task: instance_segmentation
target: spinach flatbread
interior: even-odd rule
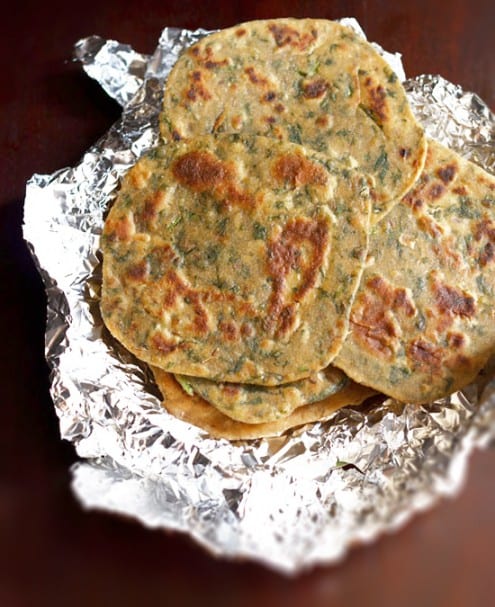
[[[330,365],[326,368],[298,381],[275,386],[259,386],[252,384],[243,384],[223,382],[215,382],[207,379],[181,375],[175,377],[186,392],[190,394],[195,394],[201,397],[217,409],[232,419],[247,423],[271,422],[286,416],[300,406],[320,401],[342,389],[348,383],[348,379],[342,371]]]
[[[263,135],[304,145],[358,167],[373,178],[373,222],[382,217],[411,186],[421,171],[426,153],[426,141],[423,131],[412,114],[403,87],[390,67],[372,46],[350,29],[332,21],[313,19],[278,19],[248,22],[207,36],[185,51],[178,60],[167,80],[160,120],[161,133],[167,141],[193,137],[207,133],[242,133],[248,135]]]
[[[271,385],[298,380],[327,366],[339,351],[347,330],[350,307],[360,279],[367,248],[370,206],[367,180],[361,173],[348,169],[296,144],[276,142],[268,138],[232,136],[216,137],[210,136],[159,146],[140,159],[123,179],[118,196],[106,219],[102,240],[103,259],[102,316],[111,333],[140,359],[171,372],[225,381]]]
[[[472,381],[495,349],[495,308],[493,304],[495,288],[495,177],[434,141],[430,141],[424,170],[417,184],[383,220],[373,228],[370,239],[370,258],[375,261],[365,271],[352,309],[349,335],[334,364],[344,370],[347,375],[401,401],[426,402],[445,396]]]
[[[186,393],[172,375],[160,369],[153,368],[156,383],[163,397],[163,406],[172,415],[204,430],[212,437],[239,440],[260,438],[280,435],[293,428],[306,424],[325,420],[332,416],[335,411],[346,406],[362,404],[365,400],[376,394],[374,390],[357,384],[351,381],[341,390],[321,401],[299,407],[287,416],[272,422],[252,424],[245,423],[232,419],[221,412],[199,396]]]

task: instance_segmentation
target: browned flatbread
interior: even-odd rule
[[[156,147],[140,159],[124,178],[116,200],[107,217],[102,237],[103,263],[102,316],[110,332],[138,358],[168,371],[221,381],[272,385],[299,380],[327,366],[340,349],[347,330],[348,316],[366,257],[370,208],[367,179],[358,171],[351,171],[304,147],[263,137],[226,136],[220,137],[206,136]]]
[[[372,46],[350,29],[336,22],[322,19],[277,19],[248,22],[207,36],[185,51],[176,63],[166,83],[159,129],[166,140],[193,138],[206,133],[241,133],[245,135],[261,135],[298,143],[344,161],[374,178],[372,222],[381,218],[411,186],[421,171],[426,153],[426,142],[423,130],[412,114],[402,85],[387,63]]]
[[[309,423],[326,420],[337,410],[346,406],[360,404],[377,393],[373,390],[350,381],[341,391],[321,401],[299,407],[286,417],[280,419],[274,422],[255,424],[248,424],[233,420],[225,415],[201,398],[195,395],[189,395],[183,390],[172,375],[156,367],[152,368],[157,385],[163,397],[163,405],[169,413],[208,432],[213,438],[223,438],[234,440],[251,439],[281,435],[289,429]]]
[[[232,419],[247,423],[262,423],[271,422],[286,416],[300,406],[320,401],[342,389],[349,380],[343,372],[331,365],[301,380],[270,387],[236,383],[218,382],[190,376],[176,375],[177,380],[187,393],[195,393]]]
[[[339,367],[354,380],[371,386],[383,393],[405,402],[424,403],[443,397],[461,388],[474,379],[495,349],[495,177],[436,142],[430,141],[425,168],[417,184],[372,231],[370,239],[370,255],[374,262],[365,270],[351,313],[350,331],[340,352],[333,364]]]

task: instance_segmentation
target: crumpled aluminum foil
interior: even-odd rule
[[[82,461],[73,467],[73,489],[83,505],[133,516],[147,526],[185,531],[212,552],[225,557],[248,557],[285,573],[296,573],[318,562],[335,563],[355,542],[368,541],[405,523],[414,513],[434,504],[442,496],[455,494],[461,487],[472,448],[486,445],[495,435],[495,383],[490,377],[443,401],[426,406],[407,406],[391,401],[369,408],[352,407],[338,411],[331,420],[291,431],[282,437],[241,442],[211,439],[206,433],[167,414],[147,368],[117,344],[103,327],[99,311],[100,265],[99,238],[106,209],[114,194],[120,177],[139,156],[158,141],[157,117],[160,109],[163,82],[180,51],[207,32],[165,29],[153,56],[143,56],[126,45],[92,36],[77,43],[75,53],[84,68],[123,107],[122,118],[86,153],[77,166],[48,175],[34,175],[27,184],[23,233],[45,282],[48,302],[46,340],[46,354],[51,370],[51,391],[63,438],[73,442]],[[413,108],[430,136],[435,137],[495,173],[495,117],[478,97],[436,76],[423,76],[404,82]],[[404,75],[399,55],[385,54],[397,73]],[[360,31],[355,20],[345,22]]]

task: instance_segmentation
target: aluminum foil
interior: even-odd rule
[[[120,177],[158,138],[157,120],[164,81],[179,52],[206,32],[164,29],[154,55],[143,56],[126,45],[93,36],[77,42],[75,54],[89,75],[123,106],[122,117],[86,154],[76,166],[48,175],[34,175],[27,184],[23,233],[45,282],[48,302],[46,340],[46,354],[51,370],[51,392],[60,424],[61,436],[74,444],[81,460],[73,469],[73,489],[83,505],[133,516],[147,526],[184,531],[214,553],[226,557],[248,557],[285,573],[296,573],[318,562],[335,563],[354,543],[371,541],[383,532],[396,529],[417,512],[432,505],[442,496],[455,494],[462,486],[468,458],[474,447],[486,445],[495,435],[495,382],[488,373],[483,380],[446,400],[426,406],[411,406],[389,401],[372,407],[351,407],[338,411],[330,421],[293,430],[282,437],[241,442],[211,439],[206,433],[169,415],[160,405],[160,398],[147,368],[117,344],[103,327],[99,311],[100,261],[99,239],[105,212],[114,195]],[[413,107],[429,134],[495,173],[495,117],[478,97],[437,76],[424,76],[404,82]],[[404,75],[399,55],[384,54],[398,74]],[[359,30],[356,21],[345,21]]]

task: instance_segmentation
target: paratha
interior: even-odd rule
[[[359,405],[377,393],[372,389],[350,382],[341,390],[335,394],[319,402],[299,407],[287,416],[273,422],[254,424],[248,424],[234,420],[223,414],[199,396],[186,394],[172,375],[160,369],[152,368],[158,388],[163,396],[163,406],[171,414],[206,431],[211,437],[235,440],[251,439],[281,435],[289,429],[309,423],[326,420],[337,410],[346,406]]]
[[[426,150],[425,134],[412,114],[403,88],[394,72],[373,47],[350,29],[332,21],[313,19],[277,19],[248,22],[207,36],[185,51],[177,61],[166,82],[160,125],[162,136],[167,140],[193,138],[204,133],[237,132],[252,135],[264,135],[305,145],[355,166],[374,177],[372,220],[378,220],[410,188],[423,167]]]
[[[207,379],[181,375],[176,375],[176,380],[188,394],[196,394],[220,411],[232,419],[247,423],[262,423],[275,421],[290,414],[293,410],[303,405],[320,401],[344,388],[349,380],[342,371],[330,365],[326,368],[298,381],[276,386],[259,386],[251,384],[243,384],[223,382],[215,382]]]
[[[374,262],[365,271],[351,313],[350,332],[341,351],[333,363],[353,379],[371,386],[384,393],[404,402],[427,402],[447,395],[472,381],[495,349],[495,308],[493,304],[495,285],[495,177],[434,141],[429,141],[426,164],[418,183],[384,219],[373,228],[370,239],[370,255]]]
[[[210,136],[158,146],[140,159],[127,173],[105,223],[101,243],[103,254],[102,316],[111,333],[139,359],[172,372],[224,381],[270,385],[295,381],[327,366],[338,352],[347,330],[349,310],[360,278],[367,249],[370,208],[367,179],[359,172],[347,169],[304,147],[261,137]]]

